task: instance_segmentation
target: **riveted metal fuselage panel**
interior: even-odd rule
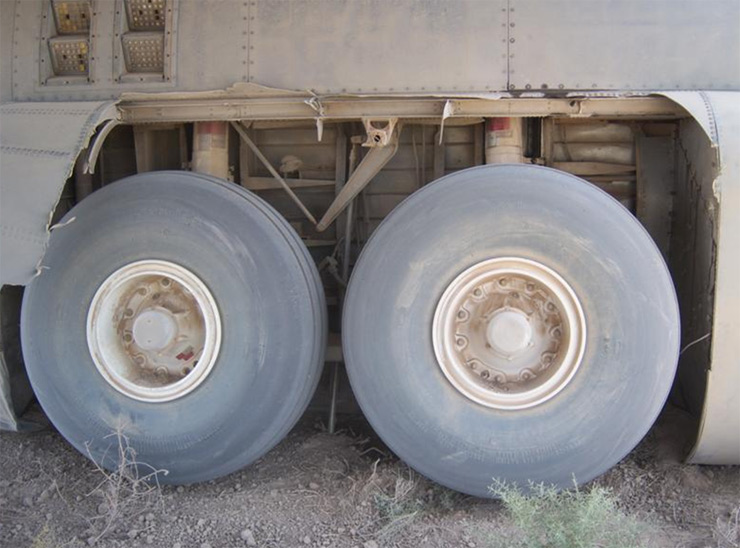
[[[462,1],[420,0],[347,2],[336,0],[240,1],[192,0],[168,0],[165,38],[165,73],[159,78],[123,75],[121,43],[125,34],[125,6],[123,0],[95,1],[90,28],[90,78],[73,80],[49,78],[48,40],[53,37],[53,12],[45,0],[2,2],[3,36],[3,73],[3,100],[11,100],[7,89],[12,85],[12,100],[98,100],[114,98],[127,91],[199,91],[225,88],[237,82],[253,82],[272,87],[328,93],[449,93],[505,91],[615,90],[740,89],[740,38],[737,28],[740,6],[735,0],[700,0],[634,2],[630,0],[542,0],[527,2],[520,0]],[[12,84],[7,75],[12,68]]]

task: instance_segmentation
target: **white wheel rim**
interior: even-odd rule
[[[433,346],[439,366],[450,383],[467,398],[490,408],[514,410],[533,407],[550,399],[565,388],[572,379],[581,363],[585,348],[586,332],[585,316],[576,294],[565,280],[550,268],[538,262],[523,258],[505,257],[486,260],[470,267],[454,279],[443,293],[436,309],[433,321]]]
[[[204,283],[190,271],[174,263],[158,260],[146,260],[129,264],[117,270],[104,281],[95,293],[88,311],[86,332],[89,350],[98,371],[111,386],[128,397],[147,402],[166,402],[182,397],[194,390],[207,378],[215,363],[221,345],[221,328],[220,317],[215,300]]]

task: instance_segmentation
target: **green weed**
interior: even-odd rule
[[[493,546],[537,548],[640,548],[648,546],[644,539],[645,525],[635,518],[622,512],[618,506],[614,495],[606,488],[595,486],[587,490],[583,490],[574,485],[574,489],[562,491],[553,486],[531,483],[526,494],[520,489],[499,481],[495,481],[489,488],[493,495],[502,501],[506,512],[513,523],[514,529],[509,538],[494,539]]]

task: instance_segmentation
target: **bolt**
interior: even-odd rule
[[[485,370],[480,373],[481,378],[486,379],[488,379],[490,376],[490,372]]]
[[[474,295],[477,297],[481,296],[482,293],[480,289],[479,290],[478,288],[474,290]]]
[[[465,311],[464,310],[460,310],[457,314],[458,319],[464,319],[466,315]]]
[[[161,285],[165,287],[166,287],[170,286],[171,282],[172,281],[168,278],[163,278],[161,281]]]
[[[535,285],[532,283],[527,283],[526,286],[527,291],[532,292],[535,290]]]
[[[128,343],[132,342],[132,335],[129,333],[125,333],[123,336],[124,341]]]
[[[127,307],[124,311],[124,316],[129,318],[133,316],[134,312],[132,309],[128,308]]]
[[[506,278],[502,278],[499,280],[499,284],[502,286],[506,286],[508,282]]]
[[[457,345],[461,347],[465,344],[465,340],[462,338],[457,338],[456,343]]]
[[[553,311],[554,311],[556,307],[555,306],[552,302],[548,302],[546,306],[547,310],[552,312]]]

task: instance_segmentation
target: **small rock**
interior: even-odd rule
[[[93,546],[96,542],[96,541],[95,537],[92,536],[87,539],[87,543],[89,546]]]
[[[205,542],[200,545],[200,548],[212,548],[210,543],[206,542]]]
[[[99,515],[103,515],[107,513],[109,509],[109,507],[107,503],[103,502],[104,503],[100,503],[97,507],[97,512]]]
[[[47,513],[45,516],[47,520],[51,520],[53,518],[53,514],[51,513]]]
[[[173,543],[173,547],[171,548],[182,548],[182,546],[179,542],[174,544]]]
[[[154,536],[152,535],[147,535],[145,542],[150,545],[153,544],[154,540]]]
[[[155,517],[153,513],[150,512],[145,516],[145,520],[148,522],[154,521]]]
[[[363,548],[379,548],[379,547],[377,542],[373,540],[368,540],[370,541],[366,541],[363,545]]]
[[[138,530],[134,529],[132,529],[127,532],[128,539],[134,539],[136,538],[138,534]]]
[[[82,497],[81,495],[77,495],[75,499],[77,503],[82,501]]]
[[[310,536],[306,535],[307,536],[303,537],[302,542],[307,545],[310,545],[311,541],[311,540]]]
[[[319,489],[319,485],[317,483],[313,482],[312,482],[310,483],[309,484],[309,489],[314,490],[315,490]]]
[[[23,505],[28,507],[32,507],[34,504],[33,498],[31,496],[27,496],[23,498]]]
[[[183,486],[179,486],[176,488],[176,492],[178,493],[182,493],[184,492],[184,488]]]
[[[272,489],[270,492],[270,496],[275,497],[277,496],[278,492],[276,489]]]
[[[241,539],[246,542],[247,546],[256,546],[257,544],[253,534],[250,529],[243,529],[240,534]]]
[[[201,518],[201,519],[198,520],[196,525],[198,528],[202,528],[206,523],[206,520]]]
[[[345,528],[343,527],[338,527],[337,529],[337,533],[339,534],[343,534],[345,532]]]

